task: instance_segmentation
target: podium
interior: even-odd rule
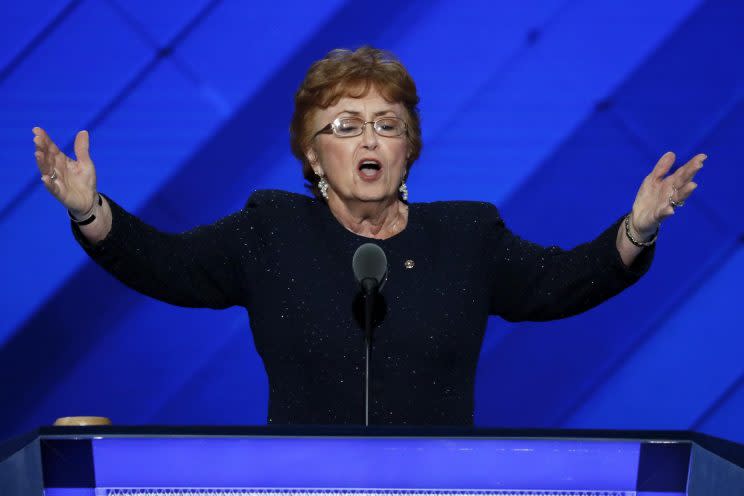
[[[321,427],[256,427],[250,428],[188,427],[55,427],[43,428],[0,445],[0,491],[1,495],[92,496],[130,495],[219,496],[603,496],[744,495],[744,446],[696,433],[676,431],[580,431]]]

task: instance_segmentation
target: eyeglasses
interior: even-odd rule
[[[345,138],[358,136],[362,134],[367,124],[372,124],[375,132],[379,135],[385,137],[397,137],[407,132],[407,126],[404,120],[397,117],[392,117],[387,116],[378,118],[373,121],[366,121],[357,117],[339,117],[314,134],[313,138],[320,134],[333,134],[338,137]]]

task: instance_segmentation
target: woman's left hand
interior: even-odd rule
[[[661,157],[652,171],[643,181],[634,202],[631,215],[632,228],[643,238],[651,237],[663,220],[675,213],[675,208],[681,207],[698,185],[692,180],[696,174],[703,166],[703,161],[708,157],[704,154],[698,154],[677,170],[673,174],[666,176],[675,161],[675,153],[667,152]]]

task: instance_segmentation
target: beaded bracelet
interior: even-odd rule
[[[659,230],[658,226],[652,238],[648,241],[639,241],[635,239],[631,233],[630,220],[630,213],[625,218],[624,222],[625,224],[625,231],[626,235],[633,245],[641,248],[646,247],[653,245],[656,241],[658,236]]]
[[[91,211],[91,215],[82,220],[77,220],[68,209],[68,214],[70,218],[73,222],[79,226],[84,226],[89,224],[95,221],[96,217],[93,212],[95,209],[95,204]],[[100,194],[98,194],[98,205],[102,207],[102,199]]]

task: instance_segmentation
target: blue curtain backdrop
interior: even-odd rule
[[[700,151],[709,155],[694,199],[663,226],[653,269],[638,285],[594,311],[559,322],[508,324],[495,318],[490,322],[477,376],[477,424],[482,426],[669,429],[692,429],[744,442],[744,301],[742,297],[744,156],[744,3],[737,0],[589,0],[352,2],[347,0],[260,2],[233,0],[39,0],[30,3],[3,0],[0,35],[0,272],[0,439],[70,415],[107,415],[118,424],[264,424],[268,386],[242,308],[223,311],[182,309],[148,299],[120,285],[87,259],[71,237],[65,212],[41,186],[33,158],[31,127],[41,125],[69,152],[76,129],[90,129],[100,189],[156,227],[173,232],[213,221],[241,207],[253,189],[274,188],[303,192],[300,169],[288,150],[288,128],[293,94],[309,65],[332,48],[370,44],[396,52],[419,85],[425,147],[409,181],[411,200],[476,199],[495,203],[514,232],[537,242],[570,247],[589,239],[630,209],[637,187],[662,153],[674,149],[683,161]]]

